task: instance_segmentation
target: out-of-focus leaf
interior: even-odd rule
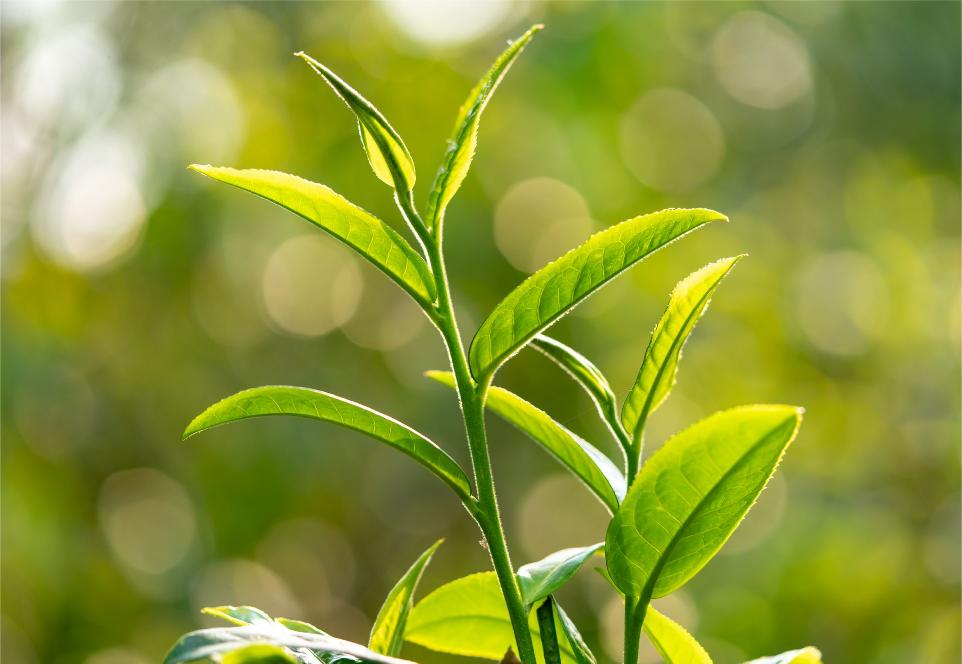
[[[379,611],[371,631],[368,647],[377,652],[393,656],[399,655],[404,639],[405,626],[412,607],[414,595],[424,569],[443,540],[438,540],[421,555],[391,590]]]
[[[659,612],[649,605],[645,615],[643,628],[650,640],[664,660],[666,664],[713,664],[710,656],[691,634],[680,625]]]
[[[361,142],[373,171],[379,179],[401,192],[411,191],[415,182],[415,169],[413,160],[401,137],[388,122],[381,112],[359,93],[325,66],[303,52],[299,52],[294,55],[302,58],[312,69],[322,77],[353,112],[357,118]]]
[[[494,572],[483,572],[461,578],[439,587],[416,604],[410,615],[405,635],[406,640],[439,652],[500,661],[510,647],[516,649],[510,618]],[[542,661],[540,635],[536,617],[533,612],[528,620],[539,661]],[[565,644],[561,648],[562,662],[573,664],[574,658],[570,647]]]
[[[572,651],[576,664],[597,664],[597,660],[592,652],[585,642],[576,626],[559,604],[555,601],[553,604],[557,623],[560,627],[560,631],[564,634]]]
[[[273,625],[275,621],[271,617],[261,610],[255,607],[247,606],[220,606],[218,607],[206,607],[202,609],[202,613],[215,617],[221,618],[236,625]]]
[[[531,275],[498,304],[479,328],[470,346],[469,355],[471,370],[476,379],[483,381],[494,373],[500,365],[536,335],[544,330],[575,306],[623,271],[674,240],[710,222],[728,220],[723,214],[704,209],[670,209],[633,218],[615,225],[592,236],[583,244]]]
[[[300,660],[288,650],[282,647],[266,644],[251,644],[226,653],[220,659],[220,664],[300,664]]]
[[[491,387],[487,394],[486,408],[501,416],[543,447],[563,465],[576,476],[614,513],[625,493],[625,478],[610,459],[597,449],[558,423],[545,413],[520,397],[500,387]],[[451,372],[429,371],[425,375],[449,387],[455,388],[455,380]]]
[[[531,606],[552,594],[569,580],[591,556],[603,548],[604,543],[600,542],[591,546],[564,549],[555,552],[538,561],[521,566],[517,573],[523,600],[526,605]]]
[[[804,648],[790,651],[777,655],[764,657],[752,660],[745,664],[822,664],[822,656],[820,651],[813,647],[809,646]]]
[[[459,111],[454,130],[433,185],[428,201],[426,217],[428,225],[436,231],[442,226],[446,208],[466,177],[475,152],[481,116],[488,102],[515,59],[543,26],[535,25],[517,39],[500,55],[486,74],[472,90]]]
[[[326,635],[326,632],[309,623],[294,619],[280,617],[274,619],[277,623],[290,630],[299,632]]]
[[[211,178],[253,193],[277,204],[299,215],[353,249],[387,275],[421,304],[427,306],[435,300],[436,292],[433,278],[424,260],[398,232],[366,211],[350,202],[326,186],[283,172],[255,169],[239,169],[192,164],[190,168]]]
[[[324,635],[301,633],[285,629],[280,626],[247,625],[242,626],[206,629],[188,633],[177,642],[164,660],[164,664],[181,664],[218,657],[253,643],[273,645],[295,651],[306,650],[315,653],[327,653],[352,656],[363,662],[382,664],[410,664],[403,660],[376,653],[361,645]],[[311,653],[294,654],[300,662],[307,664],[313,661]]]
[[[756,405],[736,408],[714,414],[673,437],[644,465],[608,528],[606,540],[606,563],[612,579],[627,596],[645,601],[666,595],[683,585],[714,556],[738,525],[765,486],[797,431],[801,420],[801,409],[782,405]]]
[[[548,336],[539,334],[531,340],[530,345],[556,363],[582,387],[596,405],[603,420],[611,427],[617,427],[617,409],[616,398],[608,381],[601,371],[592,362],[570,347]],[[620,439],[618,431],[612,432]]]
[[[665,400],[674,384],[683,347],[698,320],[706,309],[716,287],[731,270],[742,256],[737,256],[716,261],[694,272],[677,284],[672,293],[666,310],[652,333],[638,376],[627,396],[622,411],[622,423],[631,434],[636,447],[639,443],[643,429],[648,417]]]
[[[421,434],[400,422],[367,407],[331,394],[307,388],[286,386],[265,386],[245,390],[226,398],[211,406],[192,421],[182,435],[185,439],[207,429],[231,422],[260,416],[289,415],[304,417],[333,423],[364,433],[401,451],[422,464],[449,486],[465,501],[470,497],[470,488],[467,476],[456,462],[440,448]]]

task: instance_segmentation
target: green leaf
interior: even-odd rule
[[[519,569],[517,574],[520,585],[523,600],[526,605],[531,606],[552,594],[569,580],[591,556],[603,548],[604,542],[584,547],[570,548],[557,551],[538,561],[524,565]]]
[[[383,603],[372,628],[368,646],[373,651],[392,656],[399,656],[404,637],[405,628],[413,603],[414,594],[424,569],[443,540],[438,540],[422,554],[396,584]]]
[[[309,623],[299,620],[280,617],[274,619],[277,623],[290,630],[298,632],[302,632],[314,634],[326,635],[326,632]]]
[[[638,447],[647,418],[667,397],[675,382],[682,350],[695,325],[707,307],[715,289],[742,256],[736,256],[711,263],[691,274],[676,285],[672,293],[666,310],[652,333],[638,376],[627,396],[622,411],[623,426],[632,434],[634,445]]]
[[[414,608],[409,618],[405,636],[408,641],[439,652],[501,661],[509,647],[517,650],[507,609],[494,572],[483,572],[458,579],[440,587],[421,600]],[[533,612],[528,620],[537,653],[538,661],[542,663],[540,633],[536,617]],[[575,662],[570,646],[564,643],[561,647],[562,661],[566,664]]]
[[[558,423],[541,410],[509,391],[499,387],[491,387],[488,392],[486,407],[508,421],[543,447],[563,465],[576,476],[614,513],[625,493],[625,479],[616,466],[600,451]],[[455,388],[455,380],[450,372],[428,371],[427,376],[451,388]]]
[[[446,208],[462,184],[468,172],[475,153],[481,116],[488,102],[513,62],[537,32],[542,29],[543,25],[534,25],[514,42],[500,55],[486,74],[472,90],[459,111],[452,136],[433,185],[428,201],[426,218],[429,227],[438,230],[442,225]]]
[[[736,408],[714,414],[671,438],[642,468],[606,533],[606,563],[613,581],[627,596],[645,601],[666,595],[680,587],[699,571],[717,552],[735,529],[765,486],[799,427],[802,410],[794,407],[781,405],[757,405]]]
[[[376,653],[360,645],[325,635],[299,633],[285,629],[280,626],[248,625],[244,626],[216,628],[199,630],[187,634],[176,643],[164,660],[164,664],[184,664],[201,660],[222,658],[225,654],[254,643],[271,645],[292,650],[352,656],[363,662],[370,662],[378,664],[411,664],[403,660]],[[296,652],[296,660],[305,664],[316,661],[311,653]]]
[[[531,340],[530,345],[553,361],[574,379],[585,391],[595,404],[603,420],[613,429],[618,426],[616,398],[610,385],[603,373],[592,362],[570,347],[548,336],[539,334]],[[619,432],[612,430],[616,437],[620,439]]]
[[[712,664],[711,658],[701,645],[680,625],[650,606],[646,610],[643,628],[650,640],[664,660],[665,664]]]
[[[229,652],[222,656],[220,660],[221,664],[299,664],[300,660],[285,648],[267,644],[251,644]]]
[[[804,648],[790,651],[778,655],[759,658],[745,663],[748,664],[822,664],[822,656],[820,651],[812,646],[809,646]]]
[[[279,386],[264,386],[241,391],[209,407],[189,424],[183,435],[184,440],[204,430],[227,423],[255,417],[278,415],[292,415],[334,423],[366,434],[403,452],[427,468],[455,491],[463,501],[470,498],[470,487],[467,476],[456,462],[440,448],[421,434],[401,423],[367,407],[325,392],[301,387]]]
[[[388,276],[422,305],[429,306],[436,296],[433,278],[424,260],[399,233],[366,211],[350,202],[326,186],[292,175],[276,171],[253,169],[240,170],[232,168],[193,164],[189,168],[211,178],[253,193],[292,211],[355,250]]]
[[[359,93],[325,66],[303,52],[299,52],[294,55],[301,58],[323,78],[352,111],[357,118],[361,142],[373,171],[380,180],[401,192],[408,192],[413,188],[415,181],[415,169],[413,160],[401,137],[388,122],[381,112]]]
[[[275,621],[271,617],[261,610],[255,607],[247,606],[220,606],[218,607],[206,607],[202,609],[202,613],[211,616],[221,618],[235,625],[273,625]]]
[[[563,610],[561,606],[555,601],[553,605],[554,607],[556,620],[562,631],[565,635],[568,643],[571,648],[576,664],[597,664],[597,660],[592,652],[585,642],[579,631],[573,622]]]
[[[527,342],[617,275],[670,242],[707,223],[728,220],[723,214],[703,209],[669,209],[627,220],[593,235],[583,244],[531,275],[498,304],[480,327],[471,344],[469,355],[471,370],[477,381],[482,382],[492,375],[502,363],[524,346]]]

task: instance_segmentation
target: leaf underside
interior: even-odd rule
[[[210,428],[235,421],[264,416],[287,415],[303,417],[332,423],[364,433],[401,451],[427,468],[449,486],[465,501],[470,497],[470,485],[467,477],[456,461],[435,444],[421,434],[400,422],[367,407],[337,396],[309,388],[285,386],[264,386],[241,391],[209,407],[189,424],[183,435],[185,439]]]
[[[366,211],[350,202],[326,186],[284,172],[256,169],[239,169],[192,164],[190,168],[213,179],[229,184],[262,197],[295,213],[353,249],[394,281],[417,301],[426,306],[433,302],[436,296],[433,278],[424,260],[398,232]]]
[[[723,214],[703,209],[669,209],[627,220],[593,235],[583,244],[531,275],[502,300],[481,325],[470,346],[469,355],[471,372],[480,382],[492,375],[498,367],[532,338],[556,321],[573,307],[628,268],[674,240],[707,223],[728,220]]]
[[[526,564],[519,568],[517,574],[524,604],[531,607],[555,592],[574,576],[586,561],[593,555],[603,548],[605,543],[601,542],[593,545],[559,550],[538,561]]]
[[[489,388],[485,407],[505,419],[540,445],[586,485],[602,502],[611,513],[615,512],[625,492],[625,480],[620,470],[600,451],[558,423],[545,413],[520,397],[505,389],[496,386]],[[427,376],[453,389],[455,385],[454,377],[450,372],[428,371]]]
[[[608,530],[606,538],[606,562],[612,580],[629,597],[646,599],[661,597],[679,588],[700,570],[717,552],[740,522],[768,481],[787,447],[796,434],[801,418],[800,408],[778,405],[742,406],[714,414],[671,438],[642,468]]]

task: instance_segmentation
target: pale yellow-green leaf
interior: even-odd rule
[[[666,664],[713,664],[710,656],[691,634],[680,625],[650,606],[646,610],[643,628],[646,634],[661,656]]]
[[[670,209],[629,219],[593,235],[583,244],[531,275],[503,299],[482,323],[470,346],[469,357],[471,370],[476,379],[483,381],[490,377],[504,361],[575,306],[628,268],[664,246],[693,230],[711,222],[728,220],[723,214],[703,209]]]
[[[809,646],[804,648],[790,651],[777,655],[758,658],[744,664],[822,664],[822,656],[820,651],[816,647]]]
[[[277,204],[297,214],[353,249],[387,275],[419,302],[426,306],[434,301],[436,294],[433,278],[424,260],[398,232],[366,211],[350,202],[326,186],[283,172],[255,169],[240,169],[193,164],[190,168],[211,178],[253,193]]]

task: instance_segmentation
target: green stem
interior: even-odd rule
[[[560,651],[555,627],[553,601],[550,595],[537,609],[537,616],[545,662],[545,664],[561,664]]]
[[[625,629],[624,640],[624,664],[637,664],[639,655],[640,639],[649,600],[634,598],[627,596],[625,600],[625,616],[624,625]]]
[[[427,258],[434,275],[438,300],[431,317],[441,334],[448,352],[454,376],[465,426],[474,475],[477,496],[476,503],[470,511],[481,530],[506,603],[518,650],[518,655],[523,664],[537,664],[533,642],[528,624],[528,612],[523,602],[520,589],[510,558],[498,506],[487,443],[484,421],[484,402],[489,382],[478,383],[471,374],[457,324],[440,245],[440,238],[428,237],[425,242]],[[415,221],[414,226],[425,228],[410,199],[398,199],[405,216]]]

